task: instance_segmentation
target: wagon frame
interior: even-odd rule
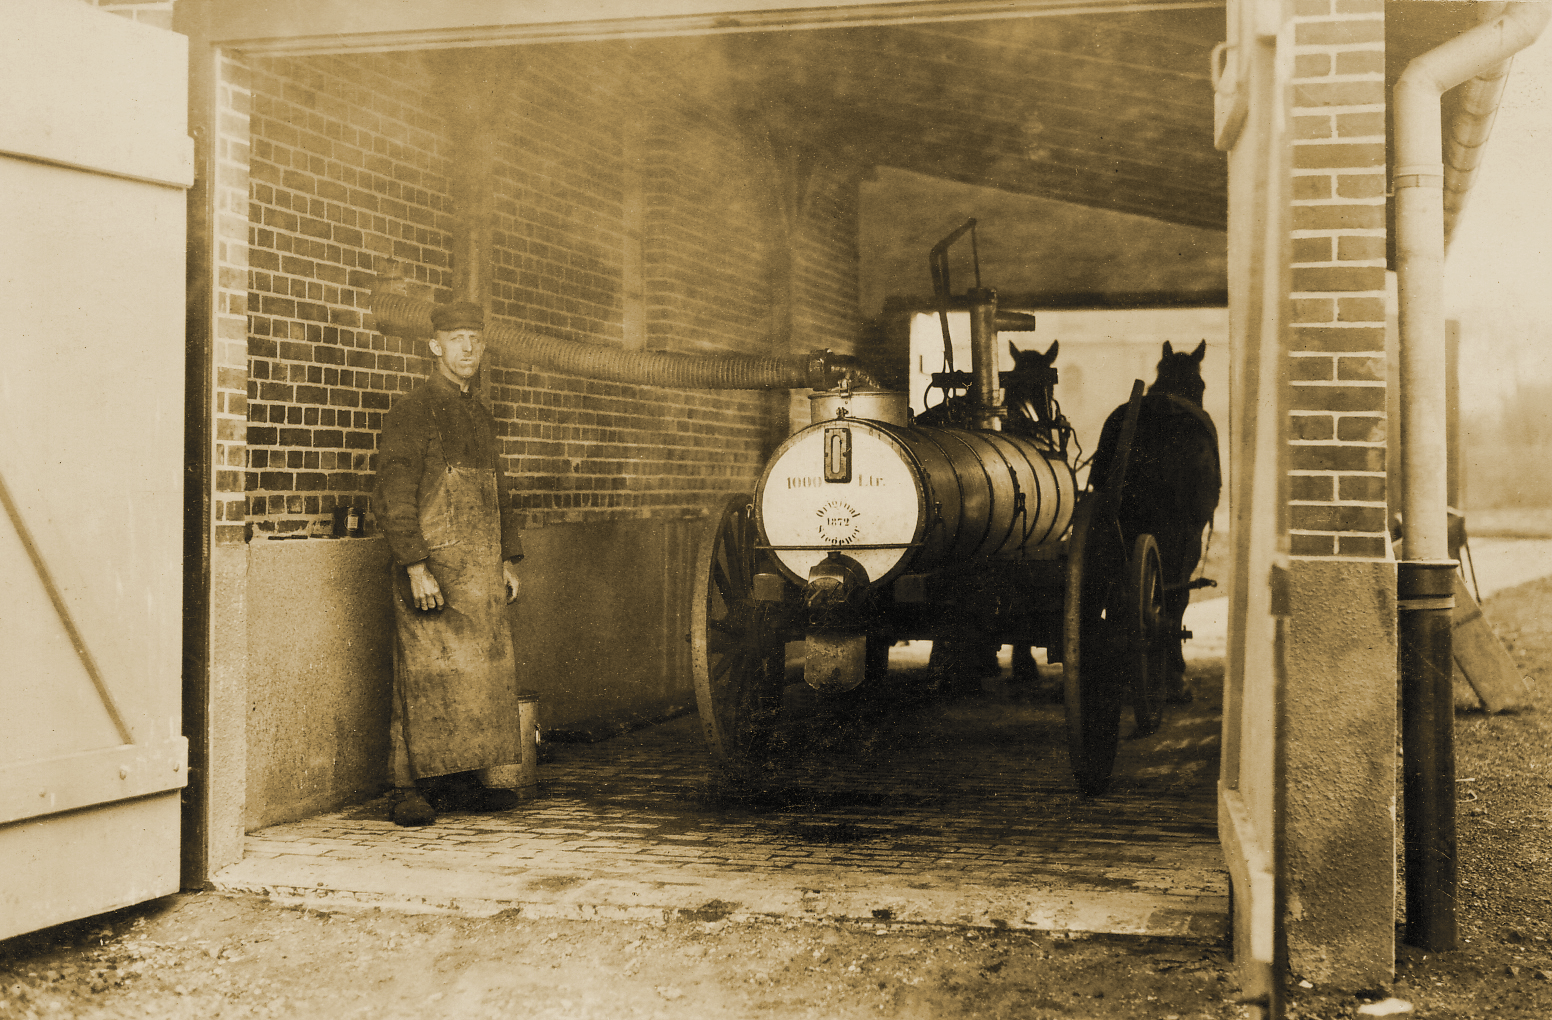
[[[1161,724],[1169,642],[1179,638],[1164,610],[1165,586],[1158,545],[1151,534],[1127,540],[1118,518],[1145,386],[1136,380],[1123,419],[1116,462],[1101,486],[1079,493],[1064,530],[1053,520],[1033,543],[1036,492],[1025,493],[1014,478],[1008,536],[969,555],[916,556],[932,537],[958,537],[939,504],[926,500],[924,454],[937,445],[932,433],[878,394],[848,406],[849,386],[813,397],[816,421],[783,444],[762,473],[760,495],[784,454],[826,426],[820,457],[830,459],[830,434],[844,432],[844,470],[823,472],[824,483],[851,478],[849,421],[890,438],[914,462],[915,532],[909,542],[858,546],[839,536],[825,546],[772,546],[756,495],[731,493],[710,514],[697,557],[690,609],[691,666],[706,743],[722,768],[739,774],[769,763],[769,743],[782,707],[788,642],[805,643],[805,680],[822,693],[842,692],[885,675],[890,645],[900,640],[973,641],[1045,647],[1050,661],[1061,663],[1069,758],[1078,788],[1088,796],[1107,791],[1116,757],[1121,709],[1131,704],[1137,735],[1152,733]],[[996,443],[1007,415],[996,358],[999,329],[1033,331],[1034,316],[998,311],[995,291],[982,287],[973,218],[935,244],[928,254],[944,342],[944,371],[933,378],[944,389],[948,426],[935,434],[969,448]],[[1075,478],[1066,457],[1069,426],[1050,396],[1057,374],[1048,364],[1041,367],[1033,416],[1013,448],[1060,465],[1067,482],[1049,473],[1057,497]],[[949,248],[969,233],[976,285],[963,296],[971,312],[971,372],[955,372],[948,320],[951,296]],[[901,549],[905,554],[875,579],[843,553],[876,548]],[[829,552],[804,581],[774,554],[797,549]],[[1013,541],[1013,523],[1021,514],[1028,531]],[[958,483],[961,477],[952,457],[944,465]],[[956,388],[969,391],[967,398],[946,399]],[[1011,477],[1018,459],[1003,459]],[[897,409],[904,421],[886,425]]]
[[[1104,486],[1081,493],[1069,527],[1052,556],[1038,559],[986,558],[927,573],[905,573],[848,608],[836,642],[827,639],[826,619],[804,603],[801,590],[776,568],[770,547],[761,542],[751,493],[728,494],[709,516],[698,551],[690,605],[691,666],[704,735],[716,761],[726,770],[743,774],[770,764],[769,746],[782,707],[788,642],[805,641],[805,655],[863,656],[865,683],[877,682],[886,671],[888,648],[898,640],[963,638],[966,619],[975,619],[983,639],[1044,646],[1061,665],[1069,756],[1077,785],[1086,796],[1107,791],[1116,757],[1122,707],[1131,704],[1137,734],[1153,733],[1161,719],[1169,632],[1163,608],[1164,585],[1158,546],[1151,535],[1138,535],[1128,548],[1117,515],[1142,394],[1141,381],[1135,382],[1123,426],[1120,460]]]

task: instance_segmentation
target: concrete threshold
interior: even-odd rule
[[[660,872],[592,870],[586,875],[531,869],[521,874],[493,874],[437,868],[421,863],[317,860],[313,862],[251,857],[219,873],[214,885],[220,891],[264,896],[278,903],[325,909],[383,908],[416,913],[447,913],[486,917],[509,911],[519,917],[648,921],[791,920],[860,922],[885,928],[903,925],[953,926],[1146,936],[1215,943],[1224,937],[1227,897],[1220,874],[1160,877],[1182,885],[1169,890],[1089,889],[1057,885],[1042,890],[1018,884],[981,884],[958,872],[919,873],[906,882],[888,875],[851,872],[846,878],[810,871],[802,881],[773,881],[767,876],[669,870]]]

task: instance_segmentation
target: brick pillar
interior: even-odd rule
[[[215,318],[213,407],[214,425],[214,489],[212,512],[215,544],[242,546],[246,514],[245,473],[247,452],[249,239],[252,228],[249,221],[250,92],[247,67],[226,53],[217,57],[218,124],[213,147],[215,166],[213,185],[215,262],[214,309]]]
[[[1298,0],[1293,107],[1293,339],[1290,352],[1291,552],[1296,556],[1384,557],[1386,541],[1385,416],[1385,164],[1384,25],[1382,0]]]
[[[1391,980],[1394,960],[1395,835],[1395,566],[1387,558],[1385,316],[1385,30],[1383,0],[1294,0],[1294,70],[1291,90],[1292,192],[1289,466],[1292,620],[1287,655],[1287,940],[1290,971],[1323,987],[1363,988]]]

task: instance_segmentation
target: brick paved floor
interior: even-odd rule
[[[1111,793],[1095,800],[1078,796],[1068,770],[1062,709],[991,683],[983,696],[913,705],[886,698],[829,713],[794,691],[792,721],[782,729],[787,762],[756,790],[730,797],[718,786],[694,715],[597,743],[543,744],[540,797],[519,809],[490,815],[451,814],[428,828],[402,829],[387,821],[383,801],[257,832],[248,838],[246,859],[218,875],[217,887],[316,904],[363,904],[408,909],[575,917],[752,916],[873,918],[880,924],[946,924],[1145,934],[1207,940],[1221,937],[1226,925],[1227,877],[1217,842],[1215,805],[1221,702],[1221,662],[1196,663],[1196,703],[1170,709],[1161,732],[1142,740],[1123,740]],[[896,668],[891,673],[907,690],[920,671]]]

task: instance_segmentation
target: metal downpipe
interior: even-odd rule
[[[1393,174],[1400,323],[1401,444],[1405,475],[1402,504],[1404,561],[1399,564],[1398,596],[1404,774],[1407,943],[1437,952],[1457,945],[1451,618],[1454,562],[1448,558],[1445,339],[1442,296],[1445,235],[1442,95],[1477,75],[1502,75],[1497,69],[1515,53],[1533,43],[1552,18],[1552,6],[1516,2],[1470,30],[1413,60],[1394,87],[1396,156]],[[1469,147],[1486,139],[1482,129],[1461,140]],[[1487,118],[1477,111],[1478,127]]]
[[[1404,942],[1431,951],[1447,951],[1457,948],[1457,840],[1454,781],[1452,608],[1455,561],[1436,562],[1407,561],[1398,565],[1398,623],[1402,749],[1406,926]]]
[[[701,356],[669,352],[628,350],[602,344],[561,339],[497,321],[485,329],[486,344],[500,354],[516,362],[596,380],[672,388],[769,390],[802,388],[831,389],[844,383],[856,388],[878,388],[878,384],[849,357],[821,350],[804,357],[783,359],[732,354]],[[371,306],[379,331],[391,335],[419,338],[431,337],[431,302],[374,289]]]

